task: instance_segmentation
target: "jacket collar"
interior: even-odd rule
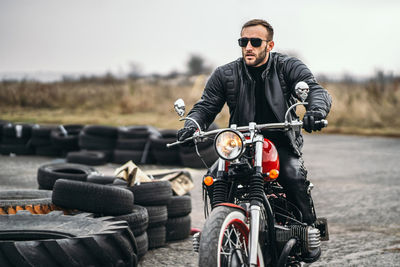
[[[270,52],[269,57],[267,62],[267,66],[266,68],[262,74],[262,77],[265,81],[265,79],[268,74],[272,64],[273,59],[275,56],[275,52]],[[237,60],[242,62],[242,66],[246,75],[248,79],[252,81],[254,79],[252,79],[247,66],[243,57],[242,57]]]

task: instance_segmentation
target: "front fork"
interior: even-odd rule
[[[262,174],[262,160],[263,140],[263,136],[256,134],[253,138],[253,142],[255,142],[255,160],[254,165],[256,172],[252,178],[250,193],[251,191],[250,215],[250,219],[249,256],[249,266],[257,266],[257,256],[259,240],[260,223],[261,213],[261,208],[263,201],[263,197],[264,193],[263,188],[263,184],[264,182]]]
[[[264,189],[263,191],[264,182],[262,174],[262,162],[263,140],[263,136],[258,134],[253,134],[250,138],[255,145],[255,154],[254,161],[255,173],[251,179],[251,187],[250,191],[251,195],[250,210],[250,223],[249,246],[249,266],[257,266],[258,261],[257,256],[259,240],[260,225],[261,211],[261,207],[264,201]],[[220,158],[218,164],[218,170],[217,177],[221,179],[225,170],[225,160]],[[253,129],[253,133],[255,133],[255,129]]]

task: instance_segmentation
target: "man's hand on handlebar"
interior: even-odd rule
[[[320,131],[324,126],[324,124],[320,122],[320,121],[324,119],[325,117],[321,111],[307,111],[304,116],[303,119],[303,128],[309,133],[311,133],[313,131]]]
[[[188,138],[193,136],[197,129],[194,127],[185,127],[179,130],[178,129],[177,136],[177,140],[179,141],[183,141]],[[186,142],[181,144],[181,145],[186,146],[192,146],[194,145],[193,141],[189,141],[191,142]]]

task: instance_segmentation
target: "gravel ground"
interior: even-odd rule
[[[323,254],[320,260],[310,266],[400,266],[400,151],[400,139],[392,138],[346,136],[332,135],[305,135],[304,158],[309,173],[309,178],[315,186],[313,196],[318,216],[327,217],[329,221],[330,242],[323,242]],[[25,188],[37,188],[36,177],[37,168],[41,165],[56,159],[30,156],[20,156],[16,157],[0,156],[0,189]],[[191,238],[178,242],[171,242],[165,247],[149,251],[140,262],[140,266],[197,266],[197,254],[192,251]],[[198,170],[188,169],[191,173],[196,187],[192,192],[193,211],[191,215],[192,221],[192,227],[201,228],[204,222],[201,194],[201,179],[205,170]],[[106,174],[111,174],[118,165],[108,164],[95,168]],[[159,166],[142,166],[143,170],[163,168]]]

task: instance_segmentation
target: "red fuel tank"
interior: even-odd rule
[[[262,165],[263,173],[266,174],[270,172],[272,170],[278,171],[278,175],[280,169],[279,158],[277,150],[274,144],[268,139],[264,138],[263,145]],[[265,181],[271,181],[277,179],[275,178],[271,178],[267,175],[265,175]],[[228,166],[230,165],[230,161],[225,161],[225,171],[228,171]],[[250,139],[247,136],[246,139]]]

